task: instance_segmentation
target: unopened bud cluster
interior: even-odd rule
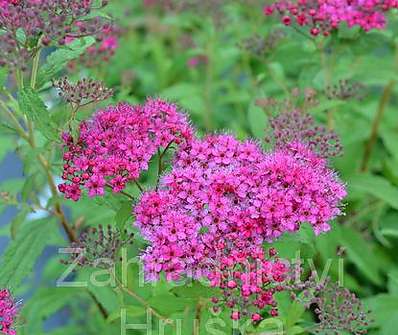
[[[89,266],[101,268],[107,268],[113,264],[118,260],[118,254],[120,249],[133,243],[134,234],[122,231],[109,225],[105,228],[101,224],[97,228],[93,227],[89,228],[81,234],[77,242],[73,242],[70,247],[76,250],[70,256],[69,260],[63,260],[62,263],[69,264],[76,264],[81,267],[85,266]]]
[[[365,89],[364,85],[358,82],[354,82],[347,80],[339,80],[339,82],[335,85],[328,86],[325,91],[326,96],[330,99],[346,100],[355,99],[361,100],[365,95]]]
[[[300,295],[292,294],[293,299],[300,302],[308,309],[313,308],[318,321],[317,328],[315,333],[324,334],[339,334],[342,332],[348,332],[349,334],[360,335],[367,333],[367,329],[371,321],[369,317],[371,312],[366,310],[358,297],[347,289],[333,282],[328,278],[318,282],[316,273],[312,273],[310,277],[305,282],[293,285],[296,287],[290,287],[291,291],[295,289],[299,291]]]
[[[70,82],[67,77],[61,79],[53,82],[53,87],[59,90],[59,94],[66,102],[71,104],[75,106],[80,106],[101,101],[110,98],[113,94],[113,90],[106,87],[103,82],[85,78],[80,80],[75,84]]]

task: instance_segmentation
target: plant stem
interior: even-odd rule
[[[318,45],[318,49],[320,53],[320,58],[324,74],[324,89],[326,90],[331,84],[332,79],[331,76],[331,70],[326,56],[326,52],[323,43],[322,43]],[[334,110],[330,108],[327,112],[327,124],[329,129],[333,129],[334,127],[334,120],[333,116]]]
[[[65,214],[60,203],[57,200],[54,204],[54,215],[59,218],[60,223],[64,230],[70,242],[74,242],[78,241],[75,230],[70,226],[68,222]],[[58,191],[53,176],[51,172],[51,166],[47,159],[41,154],[38,154],[37,157],[42,168],[47,177],[47,179],[51,192],[53,198],[58,198]],[[33,60],[30,85],[32,89],[35,89],[40,59],[41,51],[39,48]],[[34,125],[32,121],[28,119],[28,131],[27,138],[25,138],[33,150],[37,150],[36,146],[34,134]],[[105,319],[108,317],[108,314],[104,307],[90,291],[89,294],[98,308],[100,312]],[[23,88],[23,78],[20,72],[17,77],[19,82],[19,89]]]
[[[121,191],[117,192],[127,197],[132,200],[135,200],[134,196],[133,196],[127,192],[123,191]],[[106,186],[111,189],[113,188],[111,184],[107,183]]]
[[[172,140],[171,142],[169,142],[163,151],[162,153],[159,148],[158,151],[158,168],[157,177],[156,188],[154,189],[158,190],[160,182],[161,175],[163,170],[163,164],[162,160],[164,156],[168,150],[171,146],[173,142]]]
[[[392,92],[395,85],[395,80],[390,80],[384,88],[383,93],[379,102],[378,108],[372,124],[371,134],[368,141],[367,141],[360,170],[362,172],[366,172],[368,169],[370,159],[372,151],[376,142],[381,121],[384,115],[385,109],[391,97]]]
[[[203,304],[201,299],[200,298],[196,306],[195,313],[195,320],[193,328],[193,335],[199,335],[200,333],[200,329],[201,315],[203,307]]]

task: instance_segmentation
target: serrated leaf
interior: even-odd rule
[[[56,76],[56,74],[64,69],[69,62],[77,58],[85,52],[87,48],[91,46],[95,42],[94,38],[90,36],[81,39],[77,39],[63,48],[59,48],[47,57],[46,62],[41,68],[38,75],[37,87],[41,87]]]
[[[33,122],[37,125],[38,130],[47,138],[50,140],[54,140],[58,139],[58,136],[56,128],[51,119],[46,106],[40,97],[36,92],[29,88],[24,88],[19,94],[18,99],[21,111]]]
[[[18,233],[15,240],[11,241],[1,260],[0,267],[0,287],[17,287],[22,281],[31,271],[37,259],[41,254],[45,246],[49,244],[58,242],[56,226],[55,221],[43,219],[25,223]]]

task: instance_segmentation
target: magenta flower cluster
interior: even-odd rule
[[[268,313],[274,317],[278,315],[277,303],[274,297],[274,293],[284,290],[283,282],[288,279],[289,265],[280,260],[276,256],[276,250],[271,248],[266,256],[263,250],[260,246],[251,250],[232,250],[227,254],[221,256],[220,261],[212,270],[208,276],[212,287],[220,288],[222,293],[220,297],[212,297],[213,309],[217,313],[224,305],[232,309],[231,318],[235,320],[250,318],[253,323],[257,323],[264,318],[259,312],[267,308]]]
[[[267,16],[276,13],[281,16],[281,21],[286,25],[297,24],[300,26],[309,26],[311,35],[316,36],[321,33],[327,37],[333,29],[337,29],[341,23],[346,23],[349,27],[358,26],[367,31],[374,29],[383,29],[386,24],[386,14],[389,10],[398,8],[398,0],[297,0],[293,1],[289,0],[279,0],[272,4],[265,7],[264,12]]]
[[[14,325],[17,312],[17,308],[14,300],[9,290],[7,289],[1,289],[0,292],[0,333],[7,335],[16,335],[16,331],[14,329]]]
[[[344,186],[327,166],[327,161],[316,154],[305,145],[298,142],[292,142],[274,152],[264,153],[256,143],[248,141],[242,143],[229,135],[211,135],[201,139],[194,139],[182,147],[177,153],[172,172],[163,177],[159,190],[145,192],[135,209],[136,224],[150,244],[142,257],[147,280],[157,280],[162,272],[168,280],[177,280],[184,276],[210,279],[213,286],[234,291],[224,295],[230,298],[227,305],[236,306],[238,299],[248,314],[249,306],[260,308],[270,304],[273,315],[277,313],[272,294],[288,269],[277,262],[272,267],[269,260],[252,256],[261,254],[263,241],[273,241],[284,233],[297,231],[302,223],[308,222],[317,234],[330,230],[328,222],[340,213],[339,203],[346,195]],[[259,270],[262,281],[250,288],[242,280],[247,274],[242,267],[243,262],[254,262],[253,277]],[[225,286],[224,276],[230,272],[228,265],[240,273],[240,282]],[[264,306],[261,298],[265,294],[268,298]],[[274,271],[279,268],[279,276],[274,276]],[[266,287],[265,292],[260,287]]]
[[[158,99],[150,99],[142,107],[122,104],[99,111],[88,121],[81,123],[79,136],[76,140],[69,134],[64,134],[65,147],[63,179],[67,181],[58,187],[68,199],[79,200],[83,188],[88,190],[88,196],[104,195],[107,186],[115,192],[121,192],[128,182],[136,182],[154,154],[163,152],[174,143],[177,147],[171,171],[162,176],[155,190],[144,192],[134,210],[137,226],[149,244],[142,256],[147,280],[158,280],[163,273],[167,280],[178,280],[185,276],[196,279],[207,278],[212,286],[220,289],[223,294],[214,307],[220,302],[233,309],[231,318],[250,317],[254,323],[262,319],[258,312],[266,307],[271,315],[278,315],[273,293],[284,288],[282,284],[289,271],[288,266],[278,259],[273,249],[266,258],[263,252],[263,242],[272,242],[284,233],[297,231],[304,222],[309,223],[316,234],[328,231],[330,227],[328,222],[341,213],[340,203],[346,194],[345,187],[329,167],[326,159],[331,135],[322,128],[315,128],[313,119],[296,113],[293,124],[301,125],[295,133],[289,118],[284,115],[272,121],[274,151],[264,152],[258,143],[248,140],[241,143],[231,135],[219,134],[197,138],[184,115],[178,112],[177,106]]]
[[[89,197],[104,195],[107,186],[116,193],[122,191],[125,187],[127,182],[136,181],[142,171],[147,170],[150,159],[161,147],[165,148],[173,144],[179,144],[192,138],[193,131],[184,115],[180,113],[175,105],[158,99],[149,99],[144,106],[133,106],[126,104],[122,104],[99,111],[91,120],[81,123],[79,138],[75,139],[68,133],[64,134],[65,151],[63,156],[65,164],[62,177],[66,182],[59,185],[59,189],[66,197],[76,201],[81,197],[82,188],[87,189]]]
[[[297,231],[303,222],[309,222],[317,234],[330,230],[328,221],[340,214],[339,202],[345,197],[345,188],[326,164],[326,160],[319,157],[301,143],[291,143],[285,148],[272,153],[263,153],[257,144],[249,141],[242,143],[229,135],[214,135],[201,139],[196,139],[179,151],[172,172],[163,177],[159,191],[146,192],[135,209],[138,226],[152,245],[143,256],[149,279],[157,279],[160,272],[165,272],[169,278],[177,277],[190,271],[189,275],[197,278],[208,265],[208,260],[217,257],[217,250],[224,248],[228,241],[233,241],[234,248],[245,250],[251,246],[259,246],[265,241],[273,241],[284,233]]]

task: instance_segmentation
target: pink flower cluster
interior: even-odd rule
[[[316,36],[321,33],[327,37],[333,29],[337,29],[341,23],[346,23],[348,27],[359,26],[366,31],[374,29],[383,29],[386,24],[386,14],[389,10],[398,8],[398,0],[297,0],[293,1],[289,0],[279,0],[271,5],[267,5],[264,9],[265,15],[279,14],[283,23],[288,26],[295,23],[301,26],[308,26],[312,35]]]
[[[17,312],[17,308],[15,302],[12,297],[10,291],[6,289],[1,289],[0,292],[0,333],[7,335],[15,335],[16,331],[13,328],[13,326]]]
[[[179,149],[171,172],[162,178],[160,190],[145,193],[135,209],[136,223],[143,235],[151,243],[143,255],[144,264],[147,280],[157,280],[161,272],[165,273],[168,280],[175,280],[184,275],[195,278],[214,276],[219,264],[239,264],[240,258],[248,260],[249,255],[259,254],[264,241],[273,241],[284,233],[297,231],[303,222],[309,222],[317,234],[330,230],[328,221],[340,214],[339,204],[346,194],[344,187],[327,165],[327,161],[314,153],[305,145],[297,142],[292,142],[272,153],[264,153],[258,145],[250,141],[240,142],[230,135],[212,135],[201,139],[194,139]],[[258,302],[257,298],[245,300],[243,285],[240,291],[244,300]],[[255,288],[253,294],[262,293]],[[263,268],[273,271],[268,265]],[[224,289],[225,285],[221,283],[219,287]]]
[[[193,131],[184,115],[180,113],[175,105],[159,99],[149,99],[144,106],[131,106],[127,104],[120,104],[115,107],[110,107],[95,114],[91,120],[81,123],[79,138],[75,139],[68,133],[63,135],[66,150],[63,156],[65,163],[62,178],[67,181],[59,186],[59,189],[66,197],[76,201],[80,199],[82,188],[88,189],[88,196],[104,195],[106,185],[115,192],[119,192],[123,190],[128,182],[135,181],[139,178],[141,172],[147,170],[149,161],[158,149],[167,147],[173,144],[179,144],[191,139]]]
[[[86,66],[91,67],[95,66],[99,64],[104,61],[108,62],[115,53],[119,45],[119,37],[121,33],[120,28],[114,25],[106,25],[102,30],[97,36],[97,43],[87,49],[87,53],[83,54],[80,59]]]
[[[284,290],[283,283],[287,278],[289,265],[280,260],[276,256],[276,250],[271,248],[267,257],[261,247],[255,249],[248,251],[241,251],[231,250],[230,254],[222,256],[220,264],[209,274],[210,285],[221,289],[222,293],[221,298],[213,297],[212,301],[214,305],[213,309],[216,313],[224,305],[232,309],[231,318],[234,320],[250,317],[255,324],[263,319],[258,310],[262,310],[268,307],[270,316],[278,316],[277,304],[274,298],[274,293],[280,291]]]

